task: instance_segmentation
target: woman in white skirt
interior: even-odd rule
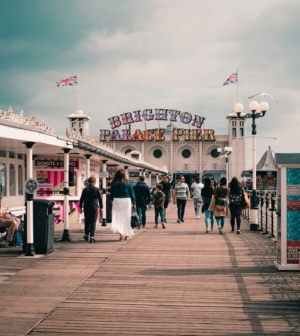
[[[130,182],[125,180],[126,178],[124,170],[118,170],[116,173],[111,186],[112,215],[112,221],[111,230],[115,233],[121,234],[119,240],[130,238],[134,233],[131,227],[131,223],[132,207],[136,208],[135,207],[136,202],[133,188]]]

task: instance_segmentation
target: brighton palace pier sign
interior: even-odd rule
[[[140,129],[136,129],[132,135],[130,129],[117,130],[116,128],[144,121],[166,121],[175,122],[179,121],[186,125],[190,124],[197,128],[193,129],[175,128],[172,131],[172,140],[177,141],[181,140],[188,141],[215,141],[214,130],[210,129],[202,129],[205,118],[197,115],[192,116],[189,112],[181,112],[177,110],[163,109],[155,109],[155,113],[153,113],[152,109],[145,109],[142,113],[140,110],[124,113],[119,116],[115,116],[108,119],[111,126],[111,130],[100,130],[100,141],[154,141],[165,141],[164,129],[149,129],[142,131]]]

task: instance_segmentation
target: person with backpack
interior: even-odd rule
[[[160,215],[161,218],[161,222],[163,230],[164,229],[166,229],[165,225],[164,210],[165,195],[164,194],[162,191],[163,187],[161,184],[157,184],[156,187],[156,193],[154,196],[154,200],[155,220],[155,228],[159,228],[158,223],[158,219]]]
[[[150,190],[146,183],[144,182],[145,178],[142,174],[140,177],[139,175],[139,180],[134,187],[135,196],[136,200],[136,209],[139,219],[140,224],[144,227],[145,227],[146,223],[146,213],[147,205],[150,204],[151,195],[150,194]]]
[[[234,232],[235,223],[235,219],[237,223],[237,234],[241,233],[240,229],[241,223],[241,218],[240,218],[242,210],[242,204],[244,191],[241,186],[237,178],[233,177],[230,183],[229,204],[230,211],[231,217],[230,221],[232,230],[231,232]]]
[[[209,233],[209,218],[211,223],[211,231],[213,231],[214,227],[214,216],[213,212],[209,210],[209,207],[211,203],[212,199],[214,195],[214,191],[211,185],[211,182],[209,178],[206,178],[204,182],[204,187],[201,191],[201,195],[203,200],[202,213],[206,214],[205,215],[205,219],[206,233]]]
[[[225,216],[227,216],[229,211],[228,210],[228,205],[229,201],[228,197],[229,193],[229,189],[226,187],[227,183],[227,179],[223,177],[220,181],[220,187],[217,187],[214,194],[214,197],[210,206],[209,211],[213,211],[219,230],[219,234],[222,236],[225,223]]]

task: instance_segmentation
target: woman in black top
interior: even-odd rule
[[[232,230],[231,232],[234,232],[235,223],[235,219],[236,219],[237,225],[237,234],[241,234],[240,233],[241,217],[240,219],[242,209],[241,204],[244,191],[243,190],[239,183],[237,178],[233,177],[230,183],[229,204],[230,211],[231,215],[231,221],[230,219]]]
[[[202,213],[204,212],[205,213],[205,217],[206,233],[209,233],[209,217],[211,221],[211,231],[213,231],[214,223],[214,217],[213,212],[208,209],[210,205],[212,198],[213,194],[214,196],[214,191],[212,187],[211,188],[211,183],[210,179],[206,178],[205,180],[204,187],[201,191],[201,194],[203,202]]]

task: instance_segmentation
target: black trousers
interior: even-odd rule
[[[178,215],[178,219],[181,220],[185,219],[184,218],[185,209],[186,205],[186,200],[178,199],[177,200]]]
[[[240,203],[241,202],[236,202],[238,203],[230,203],[229,205],[231,217],[230,221],[232,229],[233,230],[234,230],[235,224],[235,219],[237,223],[237,230],[240,230],[241,222],[241,217],[240,219],[242,209]]]
[[[96,222],[98,214],[98,206],[91,206],[93,207],[88,207],[84,208],[85,224],[85,235],[89,235],[89,232],[91,237],[94,237],[96,226]]]

